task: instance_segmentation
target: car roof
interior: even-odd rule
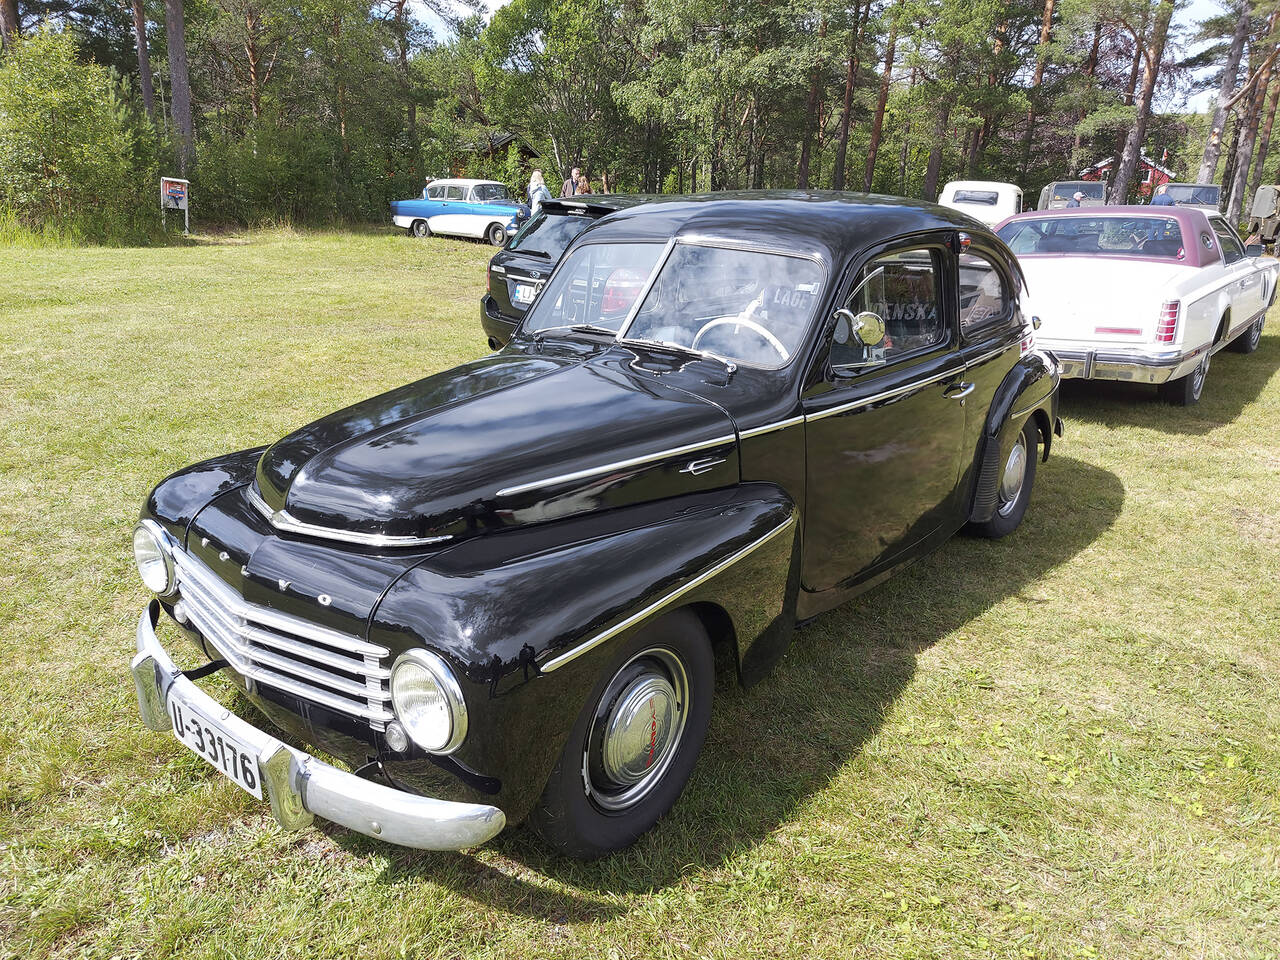
[[[1206,212],[1193,207],[1168,205],[1155,206],[1147,205],[1119,205],[1067,208],[1024,212],[1012,215],[1002,222],[1000,226],[1012,222],[1031,219],[1086,217],[1091,218],[1107,216],[1137,216],[1171,218],[1183,221],[1183,226],[1190,227],[1202,225],[1200,219],[1209,216]]]
[[[505,186],[498,181],[479,179],[451,178],[440,178],[429,182],[426,186],[445,185],[456,185],[468,187],[479,185],[490,184]]]
[[[922,230],[952,228],[988,238],[1000,249],[1003,245],[986,225],[962,212],[933,203],[884,195],[818,191],[731,191],[696,195],[661,197],[612,213],[584,231],[579,241],[666,240],[670,238],[716,240],[817,258],[832,266],[842,264],[852,252]]]
[[[951,181],[944,185],[944,190],[948,187],[959,189],[994,189],[1007,188],[1021,192],[1021,188],[1014,184],[1008,182],[969,180],[958,180]]]

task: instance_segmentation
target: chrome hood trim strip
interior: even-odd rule
[[[501,489],[496,493],[499,498],[506,497],[589,478],[597,475],[630,468],[713,447],[735,443],[737,439],[735,433],[708,440],[694,443],[574,472]]]
[[[374,547],[416,547],[432,545],[453,539],[451,535],[431,536],[414,536],[373,534],[344,530],[307,523],[294,519],[285,509],[273,511],[258,492],[255,483],[251,482],[246,488],[248,501],[268,520],[275,529],[306,536]]]

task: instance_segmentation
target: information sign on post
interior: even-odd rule
[[[168,177],[162,177],[160,183],[160,193],[162,216],[167,226],[167,211],[171,209],[184,211],[184,234],[189,234],[189,199],[190,185],[188,180]]]

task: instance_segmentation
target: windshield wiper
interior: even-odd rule
[[[737,369],[737,365],[733,362],[715,354],[671,342],[634,337],[623,339],[621,343],[639,344],[654,350],[680,356],[685,356],[714,361],[724,366],[727,372],[731,375]]]
[[[565,330],[574,332],[600,334],[615,337],[618,331],[598,325],[586,323],[588,324],[569,324],[543,328],[533,331],[535,339],[542,339],[545,334],[552,332]]]

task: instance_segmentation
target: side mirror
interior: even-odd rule
[[[1039,330],[1042,322],[1040,317],[1037,315],[1033,315],[1031,318],[1032,325],[1034,330]]]
[[[835,338],[837,342],[846,343],[850,340],[863,347],[877,347],[883,342],[885,335],[885,323],[878,315],[869,311],[862,311],[855,315],[848,309],[842,308],[836,311],[837,325]]]
[[[1259,244],[1248,244],[1245,249],[1246,257],[1255,258],[1263,255],[1264,249],[1263,244],[1257,243]]]

